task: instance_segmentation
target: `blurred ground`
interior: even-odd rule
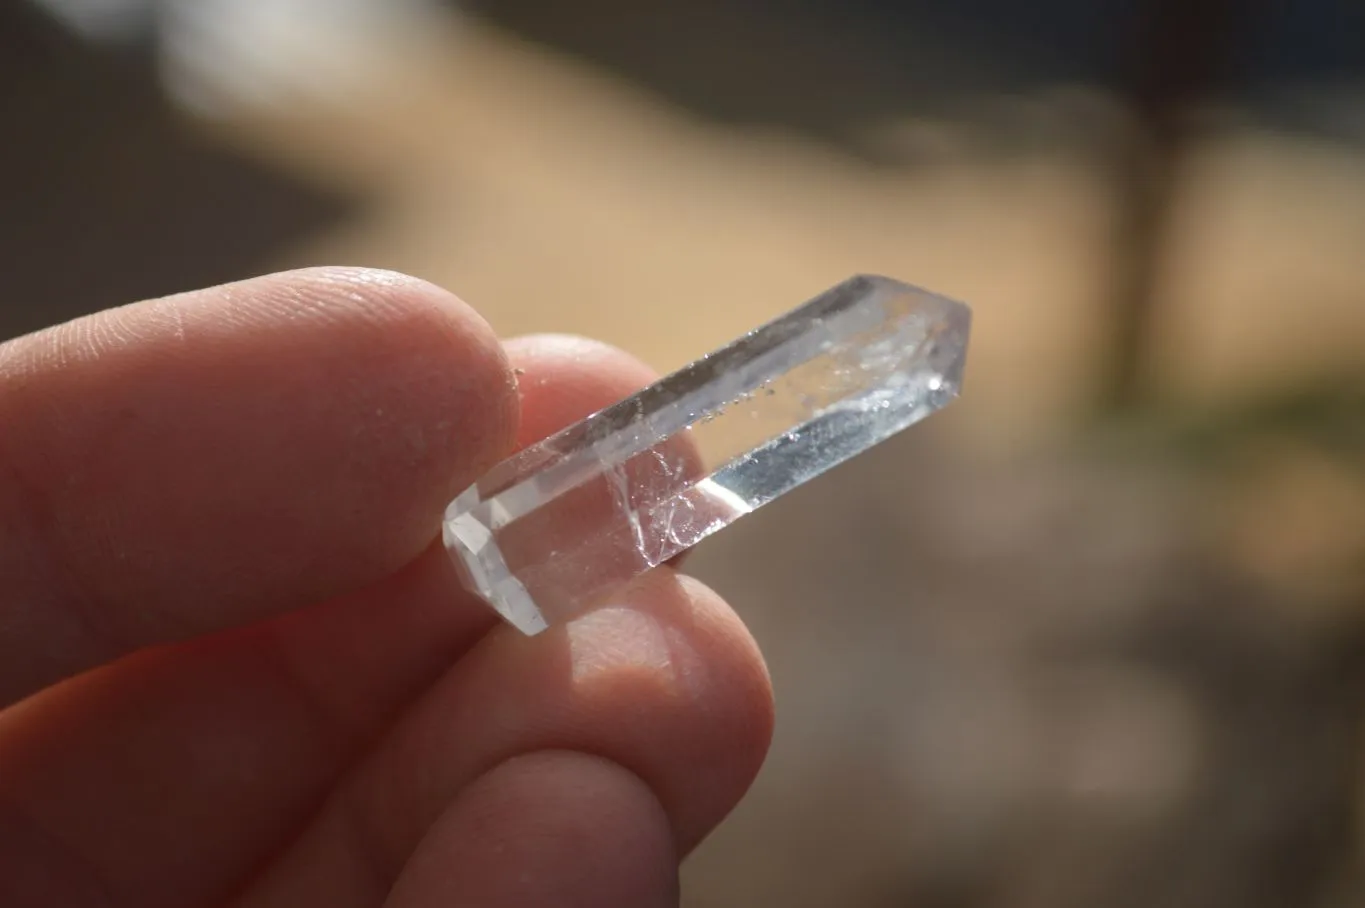
[[[180,98],[199,112],[192,126],[146,95],[147,149],[194,148],[193,161],[222,157],[268,204],[210,174],[171,191],[137,150],[129,167],[166,195],[101,197],[84,240],[110,269],[141,262],[120,284],[88,262],[56,283],[19,257],[7,270],[2,336],[108,303],[110,287],[138,295],[280,267],[338,261],[399,268],[452,288],[481,310],[502,334],[561,330],[607,338],[666,371],[857,271],[884,272],[969,301],[977,310],[965,397],[948,413],[756,515],[704,546],[690,567],[736,602],[769,655],[780,700],[774,756],[748,802],[686,866],[688,905],[878,906],[1347,906],[1365,901],[1365,755],[1361,750],[1365,500],[1357,371],[1365,323],[1365,159],[1352,144],[1311,132],[1274,130],[1226,105],[1201,109],[1201,138],[1178,166],[1176,203],[1160,248],[1155,331],[1143,362],[1153,405],[1137,417],[1097,425],[1086,420],[1104,361],[1119,197],[1101,152],[1131,134],[1131,118],[1108,92],[1064,83],[921,112],[860,111],[857,139],[735,116],[708,118],[662,91],[472,17],[414,14],[380,28],[337,32],[306,78],[278,71],[267,93],[244,76],[216,81],[172,48],[160,72],[181,72]],[[128,142],[129,129],[110,126],[86,142],[90,159],[46,165],[49,183],[109,186],[107,143]],[[156,216],[184,210],[184,219],[117,252],[107,242],[133,199]],[[796,61],[820,48],[825,72],[840,71],[829,40],[792,16],[778,41]],[[316,35],[281,32],[268,47],[282,59],[319,53]],[[705,3],[707,29],[732,25],[731,56],[742,59],[746,32]],[[47,243],[78,257],[38,191],[31,210],[49,211]],[[14,248],[33,235],[33,220],[0,219]],[[840,85],[822,80],[820,104],[838,112]],[[146,86],[156,70],[116,65]],[[325,67],[341,58],[342,90]],[[84,86],[65,83],[74,110]]]

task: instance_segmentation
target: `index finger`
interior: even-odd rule
[[[243,624],[366,584],[402,566],[431,541],[446,501],[511,448],[518,418],[515,383],[503,351],[487,324],[455,297],[423,282],[383,272],[330,269],[288,273],[124,307],[0,345],[0,705],[131,649]]]

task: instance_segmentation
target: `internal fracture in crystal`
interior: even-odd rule
[[[959,393],[970,325],[967,306],[885,277],[856,276],[622,401],[503,461],[461,494],[446,509],[442,536],[465,585],[522,632],[533,635],[602,601],[632,579],[684,551],[749,512],[892,436],[946,405]]]

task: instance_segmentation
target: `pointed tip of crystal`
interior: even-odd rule
[[[944,316],[941,340],[943,353],[940,368],[944,384],[950,389],[954,398],[961,393],[972,322],[972,313],[970,308],[964,304],[947,299],[948,309]]]
[[[966,304],[893,278],[874,274],[862,274],[849,279],[846,285],[861,286],[863,292],[874,293],[882,298],[907,297],[913,298],[915,307],[924,314],[930,323],[928,345],[925,356],[926,364],[938,375],[940,387],[938,398],[940,407],[959,395],[961,391],[972,322],[972,309]]]

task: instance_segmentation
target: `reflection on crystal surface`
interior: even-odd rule
[[[583,610],[640,574],[682,552],[739,517],[898,432],[947,404],[960,389],[970,323],[968,307],[885,277],[859,276],[840,284],[802,306],[637,393],[500,463],[450,504],[445,516],[444,539],[465,583],[521,631],[532,635]]]

